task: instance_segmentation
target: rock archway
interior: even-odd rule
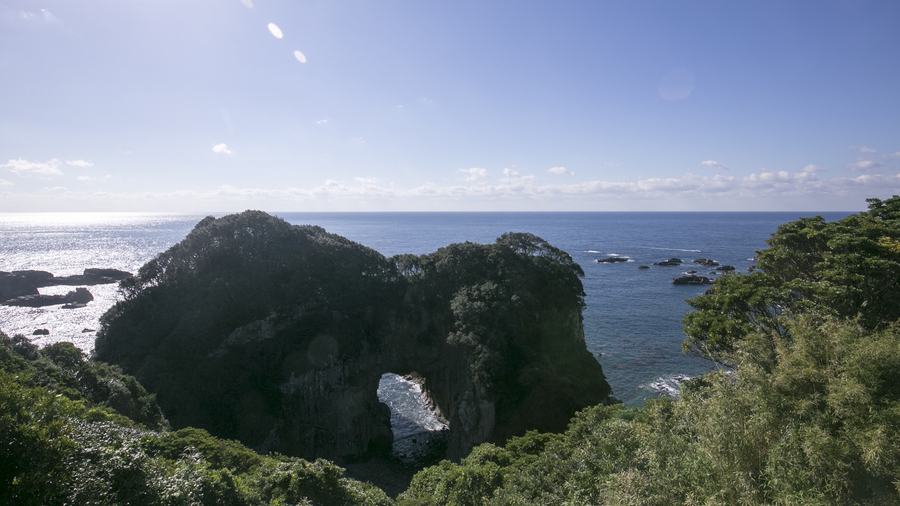
[[[448,457],[460,458],[481,442],[499,442],[530,429],[562,431],[575,410],[607,400],[610,392],[598,361],[586,350],[580,316],[583,303],[580,267],[564,252],[529,234],[506,234],[490,245],[455,244],[423,256],[403,255],[390,258],[317,227],[292,225],[263,213],[252,212],[201,221],[185,239],[140,269],[138,276],[122,281],[123,299],[105,317],[95,350],[98,359],[121,365],[155,394],[173,427],[197,426],[221,437],[234,438],[262,452],[273,451],[304,457],[342,458],[391,451],[390,410],[377,399],[378,382],[383,373],[420,374],[431,399],[449,422]]]

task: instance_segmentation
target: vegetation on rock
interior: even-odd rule
[[[566,253],[530,234],[505,234],[493,244],[453,244],[426,256],[400,255],[389,259],[372,250],[313,226],[294,226],[259,211],[202,220],[184,240],[158,256],[121,284],[123,299],[104,316],[95,350],[98,359],[119,365],[153,392],[174,427],[200,426],[220,437],[239,440],[256,449],[309,457],[358,456],[391,448],[388,416],[376,398],[377,381],[383,373],[418,374],[425,379],[425,389],[450,423],[449,453],[461,456],[483,441],[502,442],[529,429],[560,432],[577,410],[607,400],[610,390],[598,362],[585,348],[581,316],[583,303],[582,270]]]

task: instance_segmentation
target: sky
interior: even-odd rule
[[[303,211],[854,211],[866,209],[866,197],[887,198],[900,191],[900,1],[625,1],[237,0],[40,0],[0,0],[0,212],[74,211],[231,212],[250,208],[276,212]]]

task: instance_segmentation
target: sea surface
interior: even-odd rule
[[[681,353],[683,315],[692,309],[684,300],[702,294],[706,286],[675,286],[670,281],[690,269],[712,278],[711,269],[690,263],[695,258],[710,258],[744,273],[778,225],[806,216],[820,214],[830,221],[842,218],[849,213],[760,213],[604,212],[600,213],[274,213],[293,224],[314,224],[390,256],[401,253],[427,254],[454,242],[492,243],[502,232],[529,232],[568,252],[583,269],[585,294],[584,326],[587,348],[599,359],[615,395],[629,405],[639,405],[648,397],[676,394],[679,381],[712,368],[708,361]],[[187,235],[204,214],[118,213],[0,213],[0,271],[33,269],[49,271],[58,276],[80,274],[87,267],[115,268],[134,272],[147,261]],[[32,338],[37,345],[69,340],[90,354],[101,315],[117,300],[116,284],[88,287],[96,299],[84,308],[65,310],[58,306],[31,308],[0,306],[0,331],[31,336],[34,329],[47,328],[51,334]],[[407,405],[410,397],[418,395],[415,383],[396,376],[386,376],[380,389],[382,399],[390,405]],[[440,428],[428,413],[416,413],[414,405],[397,416],[394,425],[406,424],[407,435]],[[672,257],[686,261],[681,267],[656,267],[653,263]],[[612,255],[627,258],[627,262],[608,264],[595,261]],[[40,290],[46,294],[65,293],[75,287],[49,287]],[[649,265],[650,270],[637,270],[638,265]]]

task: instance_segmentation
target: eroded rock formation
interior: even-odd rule
[[[95,351],[98,359],[119,364],[154,393],[173,427],[200,426],[220,437],[235,438],[256,449],[306,457],[340,458],[389,452],[392,439],[389,409],[376,398],[382,373],[419,374],[432,403],[449,423],[448,457],[460,458],[481,442],[499,442],[530,429],[562,431],[576,410],[608,400],[610,391],[598,362],[585,348],[581,316],[583,297],[581,268],[564,252],[529,234],[505,234],[493,245],[454,244],[428,255],[388,257],[314,226],[294,226],[260,212],[247,212],[218,219],[206,218],[184,239],[120,284],[124,298],[104,316]]]

